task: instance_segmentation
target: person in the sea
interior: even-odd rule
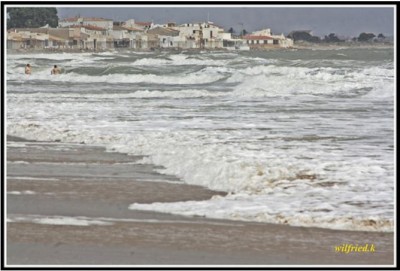
[[[31,74],[31,68],[30,64],[26,64],[25,69],[25,74]]]
[[[61,72],[61,70],[56,66],[58,65],[54,65],[53,69],[51,71],[52,76],[53,75],[60,74]]]

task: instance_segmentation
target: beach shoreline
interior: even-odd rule
[[[225,193],[185,184],[174,176],[163,175],[156,172],[156,166],[137,163],[140,158],[123,154],[106,152],[104,148],[82,144],[31,141],[14,137],[7,137],[7,257],[5,262],[9,265],[217,265],[394,265],[394,233],[345,231],[251,222],[210,219],[202,217],[189,217],[160,213],[128,210],[129,204],[134,203],[168,202],[192,200],[205,200],[215,196],[223,196]],[[349,253],[336,252],[335,247],[345,244],[361,245],[374,244],[376,251],[368,253],[353,252]]]

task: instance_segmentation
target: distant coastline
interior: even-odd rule
[[[224,48],[219,48],[209,49],[205,48],[199,49],[198,48],[192,49],[167,48],[147,49],[119,48],[100,49],[94,50],[88,50],[72,48],[53,49],[55,48],[47,49],[42,49],[32,48],[28,49],[22,48],[24,49],[7,49],[7,54],[18,54],[45,53],[90,53],[113,52],[119,51],[122,52],[153,52],[166,51],[175,52],[190,51],[194,52],[209,51],[221,51],[228,52],[241,51],[239,50],[228,50]],[[330,50],[358,48],[363,49],[373,48],[386,49],[390,49],[394,48],[394,44],[390,43],[314,43],[302,42],[300,43],[295,43],[293,47],[287,48],[263,48],[251,49],[251,51],[279,51],[302,50]]]
[[[376,43],[364,42],[366,43],[360,42],[352,42],[330,43],[314,43],[303,42],[299,43],[295,43],[293,47],[293,49],[313,49],[320,50],[339,49],[344,48],[342,49],[353,48],[378,48],[387,49],[394,48],[394,44],[392,43]]]

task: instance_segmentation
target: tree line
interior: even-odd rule
[[[313,43],[321,43],[323,42],[328,43],[332,43],[345,42],[345,40],[339,38],[335,33],[331,33],[328,35],[326,35],[322,38],[310,34],[310,31],[294,31],[287,36],[292,39],[296,42],[297,41],[305,41]],[[352,38],[352,41],[359,42],[369,42],[377,40],[378,41],[383,41],[387,38],[381,33],[377,36],[373,33],[369,33],[361,32],[358,37],[356,37]]]
[[[8,8],[7,11],[8,18],[7,21],[7,29],[14,28],[35,28],[42,27],[48,24],[51,27],[57,27],[59,18],[58,17],[56,8]]]

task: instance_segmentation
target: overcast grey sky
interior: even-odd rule
[[[134,19],[138,21],[154,21],[154,23],[174,22],[179,23],[207,21],[208,18],[215,23],[227,30],[231,27],[238,32],[243,28],[249,32],[266,28],[271,28],[272,32],[277,34],[284,33],[286,34],[293,30],[312,30],[314,35],[321,36],[331,33],[335,33],[339,35],[353,36],[357,36],[362,32],[370,32],[376,34],[382,33],[388,36],[394,35],[394,9],[390,7],[375,6],[371,7],[363,7],[359,6],[353,7],[292,7],[286,4],[285,7],[261,6],[263,7],[208,7],[204,6],[198,7],[144,7],[126,6],[120,7],[116,6],[98,7],[62,7],[58,8],[58,14],[61,19],[78,15],[84,16],[99,17],[122,21],[129,19]]]

